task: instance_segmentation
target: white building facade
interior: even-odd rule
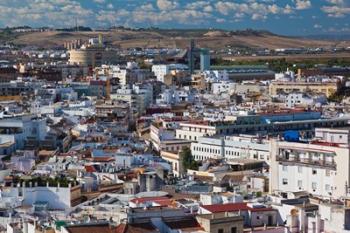
[[[348,140],[349,130],[325,129],[316,129],[316,136],[322,136],[320,140],[309,143],[300,143],[271,140],[270,146],[271,156],[270,192],[278,191],[285,192],[291,192],[306,191],[311,194],[323,198],[333,198],[337,199],[349,195],[350,170],[350,154]],[[337,143],[334,143],[329,140],[331,137],[334,141],[338,139]]]
[[[245,137],[234,136],[230,137],[223,137],[219,138],[209,137],[200,137],[197,142],[191,143],[191,150],[192,154],[196,160],[215,159],[225,158],[226,160],[237,159],[253,159],[260,160],[269,161],[269,143],[252,137]]]

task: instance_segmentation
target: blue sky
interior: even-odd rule
[[[75,19],[81,25],[97,28],[115,26],[140,27],[183,28],[219,28],[232,30],[249,28],[258,29],[265,29],[276,33],[288,35],[333,34],[350,34],[350,0],[203,0],[80,0],[0,0],[0,27],[28,25],[32,26],[69,27],[75,25]]]

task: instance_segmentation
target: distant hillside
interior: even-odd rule
[[[318,35],[309,35],[304,37],[306,38],[320,40],[320,39],[323,40],[350,40],[350,34],[320,34]]]
[[[138,47],[146,48],[157,47],[177,47],[184,48],[188,47],[189,39],[193,38],[199,47],[205,47],[213,49],[219,49],[227,46],[236,47],[265,48],[273,49],[278,48],[315,47],[346,47],[350,46],[350,41],[320,40],[305,38],[289,37],[276,35],[267,31],[246,30],[236,31],[215,30],[201,29],[159,29],[155,28],[149,29],[127,29],[119,28],[106,31],[86,31],[80,32],[56,30],[57,31],[41,32],[15,33],[0,34],[0,41],[4,41],[13,43],[17,45],[27,46],[36,46],[42,48],[48,48],[62,46],[64,42],[79,38],[85,40],[92,37],[97,37],[100,32],[107,43],[125,48]]]

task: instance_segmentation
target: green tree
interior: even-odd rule
[[[194,170],[198,170],[199,165],[197,161],[195,161],[191,153],[191,152],[190,148],[186,147],[180,152],[180,156],[182,160],[182,164],[185,170],[189,169]]]

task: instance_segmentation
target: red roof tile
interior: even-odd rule
[[[254,208],[247,206],[247,203],[229,203],[225,204],[221,204],[207,205],[200,206],[203,208],[207,210],[212,213],[229,212],[235,212],[240,210],[243,211],[259,212],[268,211],[274,211],[274,209],[272,208],[263,208],[257,207],[259,208]]]
[[[107,156],[105,157],[96,157],[88,158],[86,159],[94,162],[111,162],[116,160],[112,157],[107,157]]]
[[[173,229],[177,229],[177,230],[181,229],[186,231],[191,230],[195,231],[196,230],[203,230],[203,229],[199,223],[198,223],[196,219],[191,217],[192,218],[187,218],[175,221],[165,221],[165,223],[169,228]]]
[[[230,203],[226,204],[222,204],[206,205],[200,206],[203,208],[211,212],[212,213],[228,212],[232,212],[242,210],[247,210],[251,209],[247,206],[247,203]]]
[[[96,169],[91,165],[85,165],[85,168],[86,172],[93,173],[91,172],[96,172]]]

